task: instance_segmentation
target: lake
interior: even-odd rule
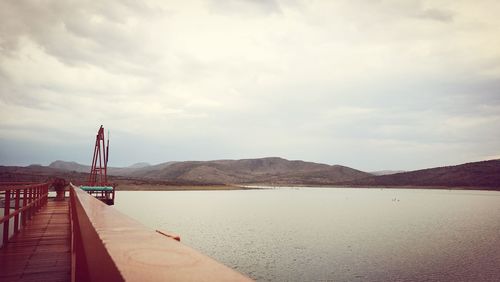
[[[273,189],[218,191],[167,191],[163,192],[117,191],[115,208],[138,220],[151,228],[167,230],[179,234],[182,242],[256,280],[263,281],[500,281],[500,192],[480,191],[342,188],[281,188]]]

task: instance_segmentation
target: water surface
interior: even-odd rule
[[[257,280],[266,281],[471,281],[500,281],[500,192],[432,190],[316,188],[281,188],[279,189],[220,191],[167,191],[163,192],[125,191],[117,192],[115,207],[152,228],[168,230],[181,235],[182,242]]]

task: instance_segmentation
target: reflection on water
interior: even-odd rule
[[[257,280],[268,281],[416,281],[500,281],[500,192],[474,191],[319,188],[275,189],[234,191],[118,192],[116,208],[153,228],[168,230],[181,235],[182,242]]]

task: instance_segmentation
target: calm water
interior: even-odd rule
[[[277,189],[234,191],[131,192],[118,192],[115,207],[151,227],[171,231],[181,235],[182,242],[257,280],[266,281],[477,281],[500,281],[500,192],[473,191],[315,188],[281,188]]]

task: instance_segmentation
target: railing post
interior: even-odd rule
[[[35,194],[35,189],[33,186],[30,190],[30,203],[31,205],[29,209],[30,210],[29,219],[31,220],[34,215],[35,211],[35,206],[34,208],[35,202],[34,204]]]
[[[48,196],[49,188],[49,184],[47,184],[49,183],[45,184],[45,204],[49,203],[48,202]]]
[[[27,205],[27,197],[28,191],[25,187],[25,189],[23,189],[23,197],[22,208],[26,207]],[[23,228],[26,224],[27,216],[27,210],[24,210],[21,214],[21,219]]]
[[[21,191],[20,189],[16,189],[15,194],[15,211],[17,212],[20,208],[20,199]],[[15,215],[14,220],[14,233],[18,233],[19,231],[19,213]]]
[[[37,185],[35,189],[37,190],[35,190],[36,192],[35,196],[36,206],[36,212],[38,212],[40,210],[41,206],[41,188],[40,186],[42,185]]]
[[[31,187],[27,190],[29,190],[29,203],[30,207],[28,209],[29,213],[28,214],[28,219],[31,220],[31,217],[32,219],[34,209],[33,204],[34,193],[34,189],[35,188]]]
[[[6,190],[5,193],[4,215],[4,216],[8,216],[10,211],[10,206],[11,190]],[[8,242],[9,236],[9,220],[7,217],[7,219],[3,224],[3,246],[6,246]]]
[[[31,202],[31,189],[32,188],[28,187],[27,192],[27,206],[29,206],[30,206]],[[31,216],[31,208],[29,207],[26,210],[26,219],[29,220],[30,220]]]
[[[40,209],[42,208],[44,203],[43,202],[43,185],[39,185],[41,186],[37,189],[39,190],[38,201],[39,201],[38,210],[42,210]]]
[[[33,217],[36,214],[37,210],[37,194],[38,190],[36,186],[34,186],[33,191]]]

